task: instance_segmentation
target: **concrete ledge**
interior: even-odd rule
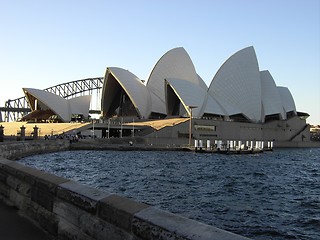
[[[5,184],[1,182],[0,183],[0,199],[2,199],[6,202],[8,202],[8,200],[10,197],[10,187]]]
[[[59,220],[58,231],[59,240],[61,239],[64,240],[74,239],[81,240],[95,240],[95,238],[93,238],[79,230],[80,229],[71,224],[67,221],[63,219]]]
[[[52,212],[54,198],[58,185],[69,180],[57,176],[52,174],[46,173],[42,171],[28,167],[22,165],[14,162],[10,163],[6,163],[2,164],[3,168],[9,174],[13,174],[7,177],[7,185],[11,187],[12,189],[17,191],[21,194],[31,197],[31,200],[37,203],[48,210]]]
[[[35,183],[32,187],[31,198],[32,201],[37,202],[37,203],[51,212],[53,211],[53,202],[55,201],[55,197],[57,190],[58,185],[65,182],[69,181],[69,180],[50,174],[39,171],[40,172],[36,172],[35,177]]]
[[[275,141],[274,144],[274,148],[319,148],[320,146],[320,142],[312,141],[303,142],[299,141],[295,142],[296,141]]]
[[[248,240],[248,238],[243,237],[208,225],[192,220],[185,218],[181,216],[157,209],[153,207],[148,208],[144,209],[134,215],[133,222],[133,233],[143,239],[171,239],[210,240],[228,240],[232,239],[237,240]]]
[[[57,196],[61,199],[66,201],[84,210],[93,214],[97,213],[96,212],[97,206],[97,202],[104,198],[105,198],[111,195],[111,194],[91,187],[85,186],[73,181],[69,181],[59,185],[57,193]]]
[[[5,158],[7,159],[14,160],[31,155],[53,152],[57,151],[68,150],[70,146],[70,142],[66,140],[60,140],[48,141],[42,140],[38,140],[36,141],[29,141],[15,142],[1,143],[0,146],[0,156]]]
[[[130,230],[130,232],[126,231],[118,226],[103,220],[101,218],[87,214],[85,214],[80,217],[80,229],[86,234],[94,239],[105,240],[103,239],[118,240],[141,240],[141,239],[134,236]]]
[[[144,209],[149,207],[149,205],[142,203],[137,202],[128,198],[116,195],[112,195],[107,197],[99,202],[98,212],[98,216],[102,219],[128,231],[131,231],[131,222],[134,214]]]
[[[31,195],[31,186],[23,181],[19,180],[21,179],[16,178],[11,175],[10,174],[7,178],[6,182],[9,187],[14,190],[18,192],[22,195],[28,197],[32,196]]]

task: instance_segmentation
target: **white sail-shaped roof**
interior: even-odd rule
[[[208,114],[224,116],[227,115],[227,112],[222,106],[214,97],[209,94],[207,94],[202,107],[200,115]]]
[[[208,88],[208,87],[202,78],[197,74],[198,76],[199,81],[198,81],[197,85],[203,89],[205,89],[207,92]]]
[[[178,47],[180,48],[175,48],[169,51],[162,56],[156,64],[151,72],[147,82],[147,89],[159,98],[161,102],[153,103],[151,105],[157,105],[157,110],[164,114],[166,113],[165,102],[165,89],[164,80],[168,78],[179,79],[190,82],[202,88],[207,88],[206,84],[203,81],[197,74],[195,70],[194,66],[190,57],[183,47]]]
[[[117,67],[107,68],[102,93],[102,111],[105,117],[137,115],[141,118],[164,117],[168,114],[183,116],[190,114],[189,106],[197,106],[192,111],[194,117],[216,115],[240,121],[247,120],[254,122],[262,122],[273,119],[286,119],[287,113],[292,111],[296,113],[294,101],[288,89],[277,87],[269,71],[260,71],[254,47],[247,47],[237,52],[227,59],[215,75],[209,87],[205,83],[197,73],[190,57],[183,47],[178,47],[167,52],[158,60],[145,83],[129,71]]]
[[[265,70],[260,72],[261,83],[262,93],[262,101],[264,116],[262,117],[269,115],[280,114],[282,119],[286,119],[286,114],[284,113],[282,105],[282,101],[278,90],[274,80],[269,71]]]
[[[68,100],[61,97],[55,94],[42,90],[31,88],[23,88],[23,90],[29,102],[32,109],[32,110],[36,110],[34,105],[30,101],[30,95],[37,99],[39,105],[41,105],[42,109],[50,109],[57,115],[62,119],[62,121],[66,122],[70,121],[71,117],[71,115],[69,109]]]
[[[192,106],[193,107],[192,114],[193,117],[201,117],[200,114],[201,109],[204,102],[205,96],[207,95],[207,91],[198,85],[192,82],[179,79],[167,78],[166,81],[166,88],[167,88],[169,84],[173,90],[174,89],[175,92],[180,101],[183,105],[186,111],[189,115],[189,117],[191,113],[189,107]],[[167,102],[167,104],[171,104],[169,103]],[[167,95],[167,90],[166,93]]]
[[[92,96],[90,95],[84,95],[86,96],[81,96],[73,98],[68,100],[71,113],[74,114],[82,114],[86,119],[89,115],[89,112],[90,104]]]
[[[43,111],[49,109],[53,111],[56,115],[60,117],[63,122],[68,122],[71,120],[72,114],[81,114],[85,117],[88,117],[91,98],[90,95],[83,96],[70,99],[69,100],[47,91],[31,88],[23,88],[23,90],[33,111],[36,110],[37,107],[31,98],[37,99],[37,105],[39,105]]]
[[[296,109],[294,100],[291,94],[291,93],[288,88],[284,87],[277,87],[282,101],[282,105],[286,113],[292,112],[296,113]]]
[[[209,88],[209,93],[217,99],[222,105],[229,115],[238,114],[235,112],[230,112],[224,104],[232,105],[235,110],[239,109],[243,115],[252,121],[257,122],[261,121],[261,85],[259,68],[255,52],[253,47],[249,47],[239,51],[233,55],[223,64],[214,77]]]
[[[161,98],[153,92],[151,91],[149,91],[151,98],[151,103],[150,103],[152,111],[151,109],[151,111],[156,113],[160,113],[166,115],[165,107],[164,103],[165,104],[162,99],[163,98]]]
[[[103,84],[102,99],[102,108],[104,112],[112,104],[113,96],[113,91],[114,83],[112,79],[116,80],[126,93],[129,97],[131,101],[136,109],[138,114],[139,114],[140,118],[148,118],[150,114],[151,110],[151,97],[146,87],[140,79],[135,75],[129,71],[121,68],[113,67],[109,67],[106,72],[104,86]],[[109,74],[113,76],[113,78],[109,78]]]

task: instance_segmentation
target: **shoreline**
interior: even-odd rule
[[[13,141],[8,141],[0,142],[0,156],[1,156],[10,160],[15,160],[27,156],[52,152],[68,150],[102,150],[125,151],[186,151],[202,153],[220,154],[216,151],[207,151],[205,147],[199,151],[195,151],[194,148],[186,145],[164,144],[148,144],[141,139],[128,138],[118,139],[104,139],[98,138],[96,139],[80,139],[76,141],[71,141],[67,139],[59,139],[45,140],[41,139],[37,140]],[[272,149],[291,148],[320,148],[320,142],[283,142],[275,141]],[[263,153],[265,151],[271,151],[269,149],[259,152]],[[230,154],[237,154],[235,152]]]
[[[82,139],[76,142],[72,142],[70,145],[70,150],[103,150],[136,151],[192,151],[193,148],[186,145],[181,145],[169,144],[165,145],[157,144],[149,144],[138,142],[133,142],[131,146],[129,142],[133,140],[132,138],[123,138],[122,142],[112,142],[107,139]],[[273,149],[288,148],[320,148],[320,142],[283,142],[276,141],[274,144]]]

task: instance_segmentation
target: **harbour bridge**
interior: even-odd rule
[[[57,85],[44,89],[44,90],[60,96],[66,99],[70,99],[75,97],[87,95],[92,95],[92,98],[89,113],[94,114],[100,114],[101,110],[101,101],[101,90],[103,86],[103,77],[97,77],[93,78],[89,78],[78,80],[73,81]],[[6,101],[4,107],[0,107],[0,122],[6,122],[17,121],[27,114],[31,112],[31,109],[25,96],[19,98],[11,100]]]

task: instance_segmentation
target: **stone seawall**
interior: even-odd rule
[[[320,148],[320,142],[312,141],[299,142],[289,141],[275,141],[274,144],[274,148]]]
[[[14,142],[10,142],[0,143],[0,157],[3,157],[10,160],[15,160],[24,157],[37,154],[53,152],[67,150],[70,148],[70,142],[66,140],[58,140],[50,141],[42,140],[38,140],[36,141],[28,141]]]
[[[241,236],[192,220],[164,211],[143,203],[138,202],[128,198],[89,187],[64,178],[22,165],[17,162],[0,157],[0,199],[18,208],[22,214],[29,218],[47,232],[55,239],[70,239],[91,240],[110,239],[114,240],[173,239],[248,239]],[[28,155],[39,151],[29,151],[35,143],[27,142],[23,145]],[[7,154],[14,159],[24,156],[21,149],[17,156]],[[13,153],[12,146],[5,148],[2,144],[1,149],[2,155],[6,155],[2,149],[10,149]],[[60,142],[58,146],[65,148],[67,144]],[[49,150],[54,151],[53,147]]]

